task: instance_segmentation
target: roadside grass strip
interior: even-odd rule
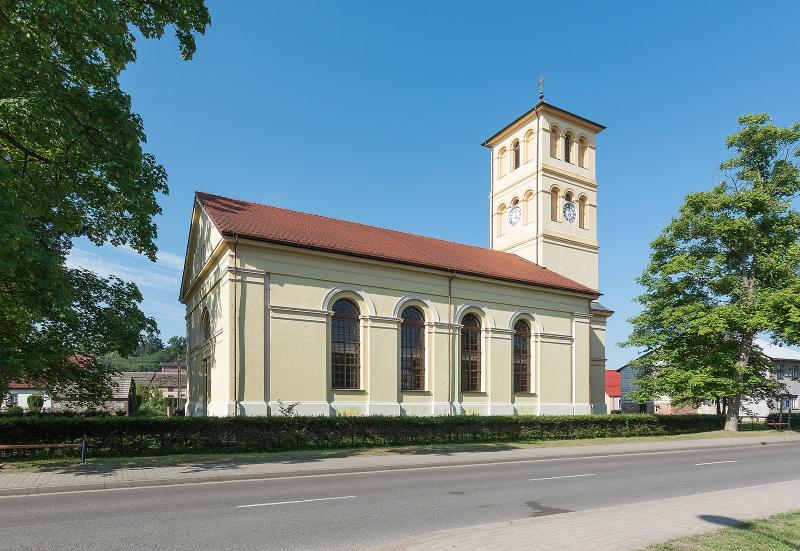
[[[762,519],[741,522],[736,519],[725,517],[709,517],[707,521],[723,525],[738,523],[737,525],[711,532],[676,539],[644,548],[640,551],[795,551],[800,549],[800,511],[781,514]]]

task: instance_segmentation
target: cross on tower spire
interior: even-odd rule
[[[539,80],[537,84],[539,88],[539,99],[542,100],[544,99],[544,94],[543,89],[544,83],[546,79],[544,76],[540,74],[540,76]]]

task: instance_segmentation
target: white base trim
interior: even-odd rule
[[[536,402],[528,403],[458,402],[451,404],[447,402],[409,402],[345,401],[307,401],[285,400],[284,405],[297,403],[293,411],[296,415],[307,416],[331,416],[335,415],[352,416],[382,415],[391,416],[479,415],[586,415],[606,413],[606,403],[548,403]],[[186,414],[190,416],[234,416],[238,404],[230,401],[217,401],[208,404],[208,412],[204,411],[204,404],[200,402],[186,402]],[[242,416],[281,416],[281,411],[277,401],[240,401],[238,405],[238,413]]]

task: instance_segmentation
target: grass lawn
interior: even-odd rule
[[[708,533],[685,537],[648,547],[644,551],[795,551],[800,549],[800,511],[782,514],[763,519],[747,522],[739,526],[723,529]]]
[[[91,466],[110,468],[139,468],[187,465],[202,463],[209,464],[270,462],[297,462],[334,457],[416,454],[446,454],[459,452],[503,450],[514,449],[596,445],[626,443],[727,438],[743,438],[763,436],[763,432],[746,432],[732,433],[723,431],[708,432],[668,436],[603,438],[576,440],[539,441],[515,443],[502,442],[496,443],[426,445],[379,448],[355,448],[341,449],[229,454],[194,454],[141,457],[92,458],[90,449],[87,464]],[[0,475],[4,472],[35,471],[49,471],[78,465],[77,458],[61,458],[22,460],[0,459]],[[771,430],[769,434],[778,434]]]

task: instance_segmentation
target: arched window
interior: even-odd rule
[[[550,205],[551,221],[559,221],[560,217],[559,206],[559,199],[560,189],[554,186],[550,191]]]
[[[530,348],[531,336],[530,326],[527,321],[520,319],[514,324],[513,345],[513,364],[514,386],[514,392],[530,392],[530,366],[531,352]]]
[[[523,214],[524,224],[528,224],[532,222],[533,216],[532,207],[531,203],[534,195],[532,190],[528,190],[523,197]]]
[[[413,391],[425,389],[425,319],[423,314],[417,307],[409,306],[402,311],[401,318],[401,390],[409,390]]]
[[[480,321],[476,315],[469,313],[462,319],[461,338],[461,390],[469,392],[477,392],[481,390],[481,327]]]
[[[578,142],[578,165],[583,168],[588,168],[588,145],[586,139],[583,137],[581,137]]]
[[[525,145],[525,162],[532,160],[534,156],[534,130],[528,130],[525,135],[524,139]]]
[[[579,199],[579,227],[583,229],[587,229],[588,225],[587,224],[587,197],[582,195]]]
[[[512,170],[519,168],[520,164],[520,142],[516,139],[511,146],[512,164]]]
[[[207,309],[203,309],[201,317],[201,328],[202,342],[208,341],[211,337],[211,332],[210,317],[209,313]]]
[[[503,235],[504,231],[504,221],[506,209],[507,208],[505,204],[501,204],[498,208],[496,218],[496,226],[497,228],[496,233],[499,237],[499,235]]]
[[[358,389],[360,385],[360,312],[358,306],[352,301],[348,299],[340,299],[334,302],[331,331],[331,355],[332,389]]]
[[[572,142],[573,142],[571,133],[566,133],[564,136],[564,161],[571,164],[571,154]]]
[[[500,149],[498,156],[498,164],[497,168],[498,178],[505,176],[507,171],[507,151],[505,147]]]
[[[558,142],[560,138],[560,134],[559,130],[557,126],[551,126],[550,131],[550,156],[554,158],[558,158]]]

